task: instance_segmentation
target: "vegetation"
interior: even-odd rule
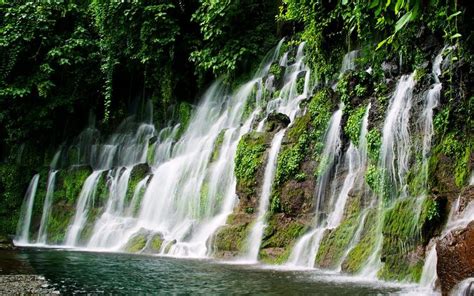
[[[421,252],[446,220],[446,205],[464,191],[473,167],[473,124],[474,44],[472,8],[466,1],[420,0],[327,1],[313,0],[248,0],[70,1],[0,1],[0,236],[14,233],[26,187],[33,173],[40,173],[39,197],[34,206],[34,216],[38,217],[46,190],[44,182],[53,153],[59,145],[69,145],[86,124],[86,119],[92,113],[105,136],[131,113],[144,120],[143,105],[150,100],[153,108],[153,123],[156,128],[179,123],[174,140],[178,140],[191,127],[195,98],[216,78],[231,92],[257,68],[265,53],[285,36],[282,51],[289,51],[290,64],[298,43],[305,42],[305,63],[311,69],[311,97],[301,98],[301,111],[291,123],[285,115],[268,122],[264,132],[250,132],[242,137],[237,147],[234,168],[240,205],[213,237],[217,256],[241,254],[257,207],[265,160],[274,130],[284,125],[287,129],[277,160],[269,213],[260,252],[261,261],[280,264],[288,258],[292,246],[314,221],[314,193],[316,181],[328,167],[322,153],[329,120],[339,104],[343,109],[341,151],[347,151],[350,142],[358,146],[362,120],[369,102],[371,107],[367,137],[368,163],[356,181],[358,186],[351,189],[342,222],[324,233],[315,261],[316,265],[327,268],[341,267],[347,273],[358,273],[381,242],[380,259],[385,263],[377,276],[387,280],[419,281],[423,260]],[[441,82],[443,92],[434,111],[432,149],[428,156],[428,177],[421,173],[420,146],[422,135],[416,122],[409,121],[413,141],[407,176],[401,176],[410,196],[401,196],[380,164],[383,122],[395,84],[401,75],[413,73],[417,82],[410,117],[420,110],[425,91],[436,82]],[[49,242],[62,242],[83,184],[92,171],[91,166],[63,166],[58,173],[49,227]],[[164,244],[162,235],[140,232],[131,238],[125,247],[128,252],[159,252]],[[285,82],[285,68],[274,62],[268,69],[275,82],[273,88],[265,84],[258,104],[280,96],[279,89]],[[102,211],[109,194],[109,176],[103,171],[87,223],[89,227]],[[125,201],[131,200],[139,182],[152,173],[147,163],[133,167]],[[201,219],[208,214],[209,176],[199,176],[204,180],[199,190]],[[218,161],[225,134],[224,129],[216,136],[210,156],[210,163]],[[355,67],[340,74],[342,55],[356,49]],[[330,181],[343,179],[349,168],[340,161],[331,173]],[[431,75],[433,57],[443,49],[443,61],[438,77]],[[242,108],[243,117],[247,119],[257,106],[257,100],[248,100]],[[334,203],[334,198],[321,202],[321,219],[328,217],[327,203]],[[297,94],[303,94],[305,73],[298,73]],[[91,226],[81,234],[83,240],[89,237]],[[78,151],[71,149],[68,156],[78,158]],[[151,163],[155,153],[150,151],[147,160]],[[158,143],[162,140],[155,137],[149,142]],[[256,86],[251,97],[258,97]],[[387,204],[388,195],[395,197]],[[358,228],[361,237],[354,237]]]

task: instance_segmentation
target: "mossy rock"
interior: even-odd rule
[[[290,123],[290,120],[288,116],[284,114],[280,113],[272,113],[267,116],[267,119],[265,125],[265,131],[268,132],[276,132],[287,127]]]
[[[226,225],[220,228],[215,234],[213,243],[214,245],[214,252],[217,257],[234,257],[240,254],[244,251],[246,239],[247,239],[249,230],[249,223],[244,223],[240,224],[232,224]]]
[[[296,240],[307,230],[307,226],[300,221],[291,219],[281,213],[272,216],[267,223],[267,227],[265,229],[259,254],[260,260],[269,264],[280,264],[286,261]]]
[[[165,242],[162,234],[160,233],[147,233],[146,236],[146,244],[142,251],[143,253],[152,254],[159,254],[163,246],[166,242]]]
[[[429,228],[431,223],[436,224],[438,205],[432,198],[428,197],[421,202],[419,199],[411,198],[407,198],[399,200],[389,209],[385,213],[383,223],[383,244],[381,258],[384,264],[378,275],[381,279],[414,282],[418,282],[420,278],[423,265],[423,261],[424,245],[428,243],[430,237],[424,237],[423,229]],[[425,234],[432,232],[425,230]]]
[[[263,177],[265,154],[268,144],[269,139],[268,134],[255,132],[251,132],[243,136],[239,142],[235,158],[235,166],[234,170],[237,180],[237,193],[241,202],[244,207],[256,207],[257,192],[260,188],[259,183],[262,181]],[[248,206],[247,203],[251,203]]]
[[[125,251],[131,253],[138,253],[142,251],[145,247],[147,242],[147,234],[145,233],[140,232],[132,236],[127,243],[124,248]]]
[[[163,244],[163,238],[161,234],[155,234],[151,237],[150,242],[150,249],[155,253],[159,253]]]
[[[60,244],[64,242],[65,236],[68,229],[70,223],[74,215],[75,211],[74,205],[70,204],[64,200],[52,205],[51,214],[48,220],[48,233],[47,242],[51,244]]]
[[[368,213],[364,224],[360,239],[354,247],[348,254],[342,264],[342,271],[353,274],[359,272],[372,254],[374,250],[376,245],[377,223],[377,217],[378,217],[376,209],[371,209]]]
[[[335,228],[325,232],[321,241],[315,261],[316,265],[325,268],[334,268],[338,266],[343,258],[342,257],[349,246],[349,245],[352,240],[360,222],[361,196],[357,195],[358,196],[349,196],[349,199],[346,204],[344,211],[344,216],[340,225]]]
[[[279,195],[281,211],[288,217],[296,217],[300,215],[306,214],[311,212],[313,207],[314,181],[312,177],[311,179],[300,182],[293,180],[288,181],[282,186],[281,191]]]
[[[130,176],[127,189],[126,198],[126,202],[130,202],[133,197],[136,187],[140,181],[141,181],[151,174],[151,170],[150,166],[146,163],[142,163],[134,166],[130,174]]]
[[[382,259],[384,263],[382,267],[377,274],[378,278],[389,281],[408,282],[419,282],[421,277],[424,263],[423,257],[415,251],[411,251],[406,254],[398,255],[393,255],[387,256]]]
[[[228,130],[226,129],[222,130],[221,130],[215,140],[213,150],[211,154],[211,162],[214,162],[218,160],[220,156],[220,150],[221,150],[225,134],[225,132]]]
[[[54,202],[58,202],[62,200],[66,201],[67,203],[74,204],[79,196],[85,181],[90,174],[91,174],[93,170],[90,166],[74,166],[66,170],[62,170],[58,172],[55,189],[54,196]]]

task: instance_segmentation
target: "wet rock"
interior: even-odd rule
[[[465,279],[470,277],[474,277],[474,222],[471,222],[466,228],[454,230],[448,234],[438,242],[436,249],[438,257],[437,268],[437,272],[443,295],[447,295],[456,285]]]
[[[146,163],[142,163],[134,166],[131,173],[131,178],[142,179],[147,175],[148,175],[151,173],[151,169],[149,165]]]
[[[289,216],[296,216],[300,214],[305,213],[310,211],[312,207],[313,193],[314,182],[307,180],[303,182],[298,182],[293,180],[289,180],[282,188],[280,201],[283,212]]]
[[[470,185],[466,190],[464,190],[460,196],[458,211],[458,212],[462,212],[470,202],[474,201],[474,186]]]
[[[284,114],[280,113],[272,113],[267,116],[267,119],[265,127],[266,132],[277,132],[282,129],[287,127],[290,123],[290,120],[288,116]]]
[[[43,276],[35,275],[0,275],[0,295],[56,295],[61,294],[50,286]]]
[[[158,233],[151,233],[147,235],[147,241],[145,246],[142,252],[144,253],[151,254],[156,254],[160,253],[160,252],[165,241],[164,242],[164,237],[162,233],[156,232]]]
[[[385,74],[389,74],[385,76],[391,77],[389,76],[394,76],[398,74],[398,65],[394,63],[384,61],[381,66],[381,67]]]
[[[240,254],[241,254],[245,246],[246,239],[248,235],[250,223],[253,221],[252,216],[244,213],[237,213],[229,216],[227,220],[227,224],[223,226],[218,229],[213,237],[213,241],[211,244],[214,248],[214,255],[219,258],[223,258],[227,259],[238,256]]]
[[[0,250],[12,250],[16,247],[13,245],[13,241],[10,238],[3,236],[0,235]]]

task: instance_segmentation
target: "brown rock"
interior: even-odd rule
[[[436,249],[438,257],[437,268],[437,272],[443,295],[447,295],[458,283],[469,277],[474,277],[474,222],[471,222],[466,228],[462,229],[454,230],[448,234],[438,242]]]

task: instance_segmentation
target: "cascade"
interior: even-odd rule
[[[342,187],[337,194],[333,189],[330,198],[329,214],[325,222],[319,216],[323,210],[325,190],[329,187],[335,188],[335,184],[329,185],[331,167],[335,167],[339,152],[340,146],[340,141],[339,137],[340,129],[340,121],[342,118],[342,110],[338,110],[331,119],[326,137],[324,149],[322,156],[323,160],[320,165],[319,171],[323,173],[318,180],[317,186],[316,223],[316,228],[304,235],[296,244],[291,254],[287,264],[291,266],[297,266],[312,267],[318,250],[320,242],[326,230],[335,228],[341,223],[347,200],[349,196],[349,191],[354,187],[356,182],[363,182],[362,178],[367,160],[367,144],[366,137],[368,129],[368,118],[371,105],[369,104],[364,114],[361,125],[361,129],[359,137],[359,147],[357,147],[351,142],[345,156],[344,165],[347,169],[347,173],[342,183]],[[348,249],[346,255],[351,251]],[[334,179],[332,183],[337,182]]]
[[[379,167],[383,169],[389,180],[395,188],[392,192],[400,192],[398,196],[402,198],[407,196],[406,180],[405,179],[409,164],[410,156],[410,149],[409,118],[412,105],[412,93],[415,85],[414,74],[401,76],[395,91],[391,98],[382,131],[382,142],[380,152]],[[388,191],[389,196],[394,194]]]
[[[57,170],[52,170],[54,171],[50,171],[48,178],[47,189],[43,207],[43,210],[38,234],[37,243],[42,244],[46,244],[47,238],[47,228],[48,220],[50,216],[55,183],[56,178]]]
[[[267,77],[270,66],[278,56],[282,40],[273,52],[269,54],[253,79],[238,89],[234,94],[228,95],[222,84],[217,82],[204,94],[203,99],[191,118],[189,126],[178,140],[179,125],[165,128],[157,133],[151,123],[151,115],[142,123],[137,123],[137,118],[131,117],[124,121],[104,145],[100,143],[93,124],[81,134],[76,144],[80,162],[89,164],[95,169],[85,181],[76,205],[76,211],[66,235],[65,245],[76,246],[82,243],[81,235],[89,218],[88,213],[93,205],[100,178],[107,172],[108,188],[109,193],[103,211],[93,223],[91,237],[86,242],[86,248],[97,250],[122,250],[133,237],[144,234],[148,238],[158,234],[163,240],[161,253],[176,256],[202,257],[210,255],[211,249],[208,243],[211,236],[226,220],[236,203],[234,168],[234,158],[237,145],[242,135],[249,131],[258,112],[259,106],[243,121],[243,113],[247,102],[255,99],[258,103],[262,98],[262,87],[268,87],[272,84],[269,78],[263,86],[263,77]],[[129,202],[125,197],[127,193],[133,168],[137,165],[146,162],[150,165],[151,174],[138,181]],[[211,160],[212,150],[217,150],[218,157]],[[217,138],[221,133],[223,138],[218,147]],[[147,106],[147,113],[152,115],[151,106]],[[154,136],[157,141],[149,143]]]
[[[354,50],[349,52],[344,55],[341,67],[339,72],[341,76],[344,72],[351,70],[354,70],[356,67],[356,60],[359,54],[359,50]]]
[[[90,204],[95,194],[98,182],[101,175],[103,171],[98,170],[89,175],[85,181],[80,194],[78,198],[76,206],[76,211],[73,220],[72,224],[70,225],[66,234],[65,245],[70,246],[75,246],[77,243],[80,235],[88,216],[88,212]]]
[[[407,197],[407,185],[405,179],[409,164],[411,144],[409,130],[409,118],[412,105],[412,97],[415,84],[414,73],[410,75],[402,75],[390,100],[382,131],[382,141],[379,158],[378,165],[381,170],[383,175],[380,186],[381,192],[377,198],[376,238],[375,249],[367,260],[365,266],[361,271],[361,275],[367,278],[375,278],[378,271],[381,267],[380,257],[382,249],[383,237],[382,231],[383,215],[385,207],[386,199],[403,198]],[[389,182],[394,188],[393,190],[388,190],[385,182]]]
[[[265,217],[269,206],[272,186],[275,172],[277,156],[280,149],[284,134],[286,130],[284,129],[276,133],[272,141],[267,163],[265,168],[264,177],[264,182],[262,188],[262,192],[259,203],[257,218],[250,232],[248,240],[248,252],[245,259],[252,261],[257,261],[259,251],[264,229],[265,229],[266,225]]]
[[[318,179],[316,187],[315,212],[314,227],[311,231],[304,235],[299,239],[291,253],[287,265],[294,266],[313,267],[317,249],[324,233],[325,228],[321,219],[321,212],[325,197],[325,191],[332,175],[332,170],[339,155],[340,143],[340,125],[342,118],[342,107],[332,115],[326,132],[324,148],[321,158],[321,162],[318,170],[321,174]]]
[[[258,123],[257,131],[262,131],[268,115],[272,113],[282,113],[288,116],[290,120],[290,127],[297,114],[300,110],[300,102],[308,96],[309,90],[310,70],[304,65],[304,42],[297,47],[296,59],[295,63],[288,66],[285,70],[284,81],[287,81],[282,88],[279,96],[269,101],[264,111],[266,116]],[[265,170],[257,217],[247,239],[247,252],[243,259],[247,261],[256,262],[266,224],[266,215],[268,210],[277,161],[277,159],[286,129],[283,129],[275,134],[272,141]],[[301,95],[297,90],[297,81],[301,74],[304,74],[304,87]],[[280,65],[287,65],[288,56],[288,52],[285,52],[279,62]]]
[[[35,174],[31,180],[27,190],[23,204],[21,209],[20,218],[17,227],[17,231],[15,240],[15,244],[29,244],[29,234],[31,223],[31,219],[33,208],[35,198],[38,185],[39,178],[39,174]]]

